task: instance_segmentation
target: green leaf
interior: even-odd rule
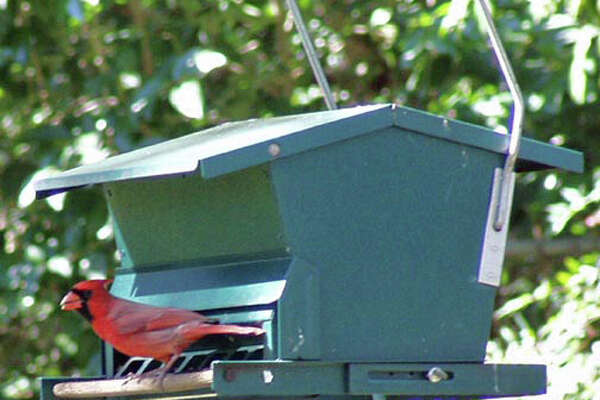
[[[592,42],[592,34],[587,29],[581,29],[577,31],[576,41],[573,50],[573,56],[569,71],[569,93],[573,101],[577,104],[584,104],[586,101],[587,85],[586,58]]]
[[[68,129],[64,126],[42,126],[40,127],[31,129],[22,135],[22,139],[25,141],[43,142],[46,143],[55,144],[60,141],[62,142],[67,141],[72,139],[72,136]]]
[[[182,83],[172,89],[169,94],[169,101],[176,110],[188,118],[201,119],[204,117],[204,108],[202,92],[199,80],[190,80]]]
[[[500,309],[496,311],[495,316],[496,318],[501,319],[520,311],[533,303],[535,300],[534,296],[528,293],[525,293],[518,297],[510,300],[505,303]]]

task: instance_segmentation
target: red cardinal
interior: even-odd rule
[[[165,375],[185,349],[194,342],[208,335],[243,335],[254,336],[263,334],[264,330],[259,328],[217,324],[214,320],[192,311],[174,308],[166,308],[140,304],[113,296],[107,291],[112,280],[91,280],[79,282],[65,295],[60,304],[62,310],[76,310],[91,323],[93,329],[100,338],[109,343],[120,352],[130,356],[151,357],[166,364],[159,369],[150,372],[158,377],[161,386]]]

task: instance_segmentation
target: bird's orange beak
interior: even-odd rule
[[[83,305],[83,300],[80,296],[75,293],[71,291],[69,291],[63,298],[60,303],[60,306],[62,310],[67,310],[65,311],[80,309]]]

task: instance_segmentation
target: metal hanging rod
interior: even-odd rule
[[[506,223],[510,199],[512,190],[511,181],[519,151],[524,112],[524,101],[515,75],[492,18],[490,8],[487,0],[478,0],[484,14],[489,38],[495,55],[499,63],[501,72],[513,99],[513,115],[507,154],[502,172],[500,189],[498,195],[499,200],[496,206],[493,226],[496,231],[501,231]],[[308,59],[316,79],[322,91],[326,105],[331,110],[336,109],[337,106],[326,77],[299,9],[295,0],[286,0],[294,21],[296,28],[300,35]]]
[[[514,170],[519,151],[522,127],[524,115],[524,103],[521,91],[517,82],[514,72],[493,21],[489,5],[487,0],[478,0],[484,13],[488,33],[492,46],[494,52],[499,63],[503,77],[508,86],[513,99],[513,116],[507,153],[502,174],[498,205],[495,211],[494,226],[495,231],[501,231],[507,221],[508,216],[507,211],[509,207],[510,195],[512,190],[510,185],[511,177]]]
[[[326,77],[322,67],[303,19],[299,8],[295,0],[287,0],[287,5],[290,10],[297,30],[300,35],[307,57],[313,71],[315,77],[322,91],[326,105],[331,110],[338,109]]]

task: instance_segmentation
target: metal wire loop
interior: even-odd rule
[[[300,35],[307,57],[313,71],[315,77],[322,91],[326,105],[331,110],[338,109],[329,85],[328,81],[322,67],[303,19],[299,8],[297,5],[295,0],[287,0],[288,7],[290,10],[297,30]]]
[[[512,123],[507,153],[502,174],[498,206],[495,211],[494,225],[494,229],[498,231],[502,230],[508,218],[507,211],[509,207],[510,195],[511,188],[510,181],[510,176],[514,171],[515,166],[519,151],[522,127],[524,115],[524,103],[521,91],[518,84],[513,70],[498,33],[495,27],[488,2],[487,0],[478,0],[484,13],[489,37],[503,76],[508,86],[513,99],[513,110]]]

